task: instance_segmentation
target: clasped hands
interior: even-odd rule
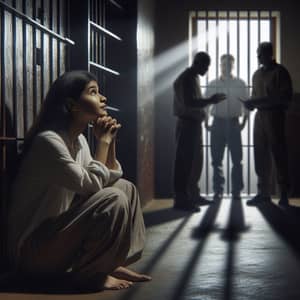
[[[115,138],[119,129],[121,128],[121,124],[117,122],[117,120],[108,115],[103,115],[105,116],[98,117],[94,122],[93,130],[94,134],[97,139],[107,143],[110,144]]]

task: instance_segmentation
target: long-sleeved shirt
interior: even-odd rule
[[[101,189],[111,184],[122,176],[122,169],[118,162],[118,170],[109,170],[105,165],[91,157],[90,150],[84,135],[79,136],[72,152],[66,132],[44,131],[35,137],[30,149],[24,158],[13,186],[12,195],[12,200],[9,207],[8,228],[8,243],[10,255],[12,259],[16,259],[20,246],[27,236],[45,220],[50,217],[56,216],[66,211],[70,207],[75,194],[79,194],[87,198]]]
[[[274,101],[274,108],[287,108],[289,102],[292,98],[292,92],[293,94],[292,86],[292,82],[289,73],[285,67],[273,61],[273,63],[268,67],[262,67],[257,70],[254,74],[252,79],[253,83],[252,98],[269,97],[270,101]]]
[[[238,117],[244,114],[248,114],[247,110],[245,110],[242,104],[239,100],[239,98],[248,99],[248,94],[245,82],[238,78],[233,77],[229,78],[219,78],[212,81],[208,84],[205,94],[206,97],[209,97],[216,93],[223,93],[227,96],[225,100],[217,104],[212,105],[210,112],[213,116],[226,119],[229,118],[233,118]]]
[[[175,81],[173,86],[174,90],[174,96],[173,109],[174,115],[180,118],[202,121],[205,117],[205,111],[199,104],[197,100],[201,98],[201,91],[200,87],[198,74],[193,72],[192,68],[188,68],[181,73]]]

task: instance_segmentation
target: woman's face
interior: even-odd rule
[[[107,114],[105,109],[107,100],[105,96],[101,95],[99,92],[99,87],[96,81],[90,81],[85,87],[83,91],[80,96],[80,99],[76,102],[75,107],[76,105],[76,111],[78,111],[85,116],[85,117],[88,121],[92,121],[98,118]]]

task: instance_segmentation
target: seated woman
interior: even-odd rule
[[[121,125],[106,113],[106,98],[100,94],[96,78],[91,73],[84,71],[67,72],[56,80],[50,88],[38,117],[25,139],[20,166],[13,185],[11,203],[9,208],[8,225],[8,236],[9,256],[16,271],[43,276],[56,276],[67,272],[80,290],[122,289],[131,286],[134,281],[147,281],[152,278],[125,268],[140,258],[145,242],[145,228],[138,193],[134,185],[122,178],[122,169],[116,158],[116,136]],[[95,155],[92,159],[86,139],[82,133],[89,123],[93,123],[93,131],[97,141]]]

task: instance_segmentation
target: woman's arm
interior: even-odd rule
[[[119,167],[117,163],[116,154],[116,139],[115,137],[110,145],[108,152],[107,158],[106,165],[110,170],[117,170]]]
[[[116,143],[116,136],[117,132],[121,126],[116,120],[108,116],[104,116],[106,117],[99,118],[94,126],[94,133],[98,141],[95,154],[95,159],[99,161],[105,165],[110,169],[114,170],[118,168],[118,165],[116,159],[116,149],[115,151]]]

